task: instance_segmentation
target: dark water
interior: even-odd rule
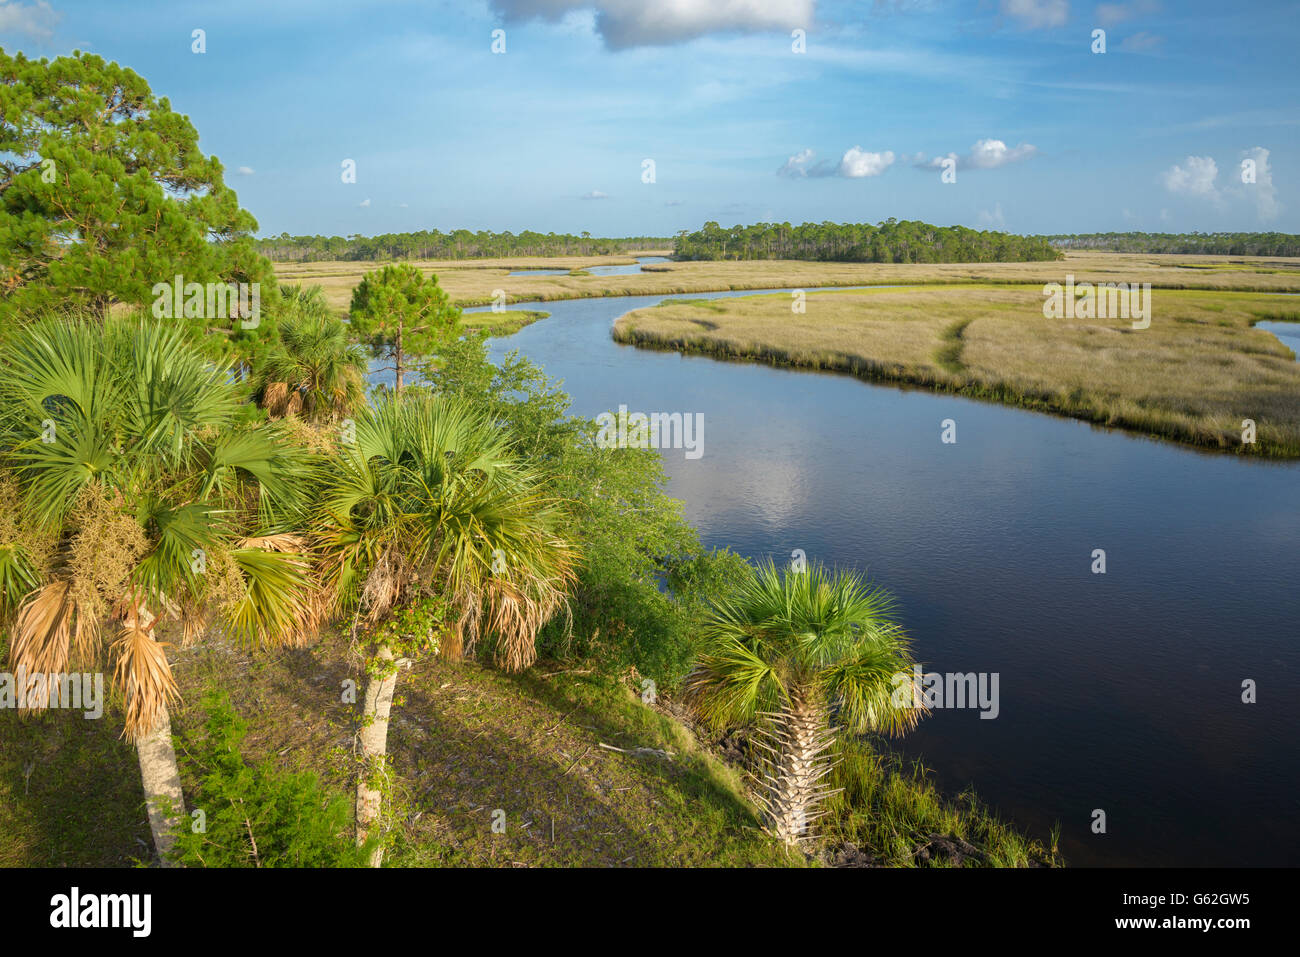
[[[1300,748],[1296,740],[1300,675],[1300,466],[1205,454],[1076,422],[980,402],[832,376],[639,350],[613,343],[608,332],[616,316],[664,296],[546,302],[551,317],[493,345],[494,358],[515,348],[564,381],[576,413],[591,416],[625,403],[631,411],[704,413],[704,455],[688,461],[681,450],[663,452],[671,486],[707,544],[787,562],[794,548],[826,563],[863,569],[896,594],[918,658],[932,671],[998,673],[1001,714],[990,721],[974,710],[937,710],[897,746],[908,756],[920,757],[950,793],[973,786],[983,799],[1041,840],[1058,820],[1067,861],[1081,865],[1300,865]],[[940,443],[941,421],[956,421],[957,444]],[[1258,704],[1241,703],[1243,679],[1257,682]],[[1093,809],[1105,810],[1107,834],[1091,834]],[[1106,574],[1090,572],[1097,547],[1106,552]]]
[[[594,276],[627,275],[640,273],[642,265],[669,261],[667,257],[653,256],[649,257],[638,257],[635,264],[598,266],[588,267],[587,271]],[[507,276],[528,276],[567,275],[570,270],[562,269],[539,269],[510,272]]]

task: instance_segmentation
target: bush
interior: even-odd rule
[[[353,808],[348,796],[325,788],[314,773],[281,771],[267,761],[251,766],[240,753],[247,725],[234,711],[226,694],[209,690],[201,704],[208,717],[202,731],[184,737],[182,769],[200,782],[192,792],[192,808],[203,811],[203,830],[196,833],[197,819],[184,816],[176,830],[171,860],[187,866],[212,867],[366,867],[370,846],[358,848],[353,838]]]

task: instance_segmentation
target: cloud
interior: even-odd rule
[[[1124,38],[1120,45],[1120,50],[1127,52],[1146,52],[1160,47],[1164,41],[1164,37],[1143,31]]]
[[[608,198],[609,195],[599,190],[593,190],[579,197],[584,200],[600,200]]]
[[[793,177],[805,177],[809,174],[807,165],[814,156],[814,151],[810,148],[806,148],[789,157],[785,163],[776,171],[778,175]]]
[[[370,198],[367,198],[358,204],[360,208],[366,208],[370,206],[371,202]]]
[[[681,200],[669,200],[664,202],[664,206],[669,207],[676,207],[685,205],[685,201]]]
[[[857,145],[845,152],[839,168],[839,174],[847,178],[862,178],[880,175],[894,162],[895,156],[892,151],[885,151],[881,153],[865,152]]]
[[[1281,208],[1277,201],[1276,190],[1272,180],[1271,171],[1268,160],[1271,151],[1262,147],[1254,147],[1242,152],[1243,159],[1252,159],[1255,163],[1255,183],[1243,185],[1255,201],[1259,218],[1263,221],[1275,219],[1278,215]]]
[[[52,37],[54,28],[62,18],[62,14],[57,12],[44,0],[25,5],[13,0],[0,0],[0,33],[16,33],[25,34],[38,39],[48,39]]]
[[[828,177],[861,178],[881,175],[896,160],[893,151],[873,152],[864,151],[860,146],[854,146],[844,153],[838,165],[824,159],[812,164],[814,151],[807,147],[792,156],[776,171],[778,175],[794,178],[815,178]]]
[[[959,156],[955,153],[950,153],[945,157],[935,157],[927,161],[921,153],[911,158],[915,167],[941,169],[946,159],[956,160],[956,169],[966,170],[983,169],[991,169],[1030,158],[1038,154],[1038,149],[1034,145],[1025,143],[1009,148],[1004,141],[993,139],[984,139],[976,142],[966,156]]]
[[[1032,29],[1063,26],[1067,20],[1069,7],[1068,0],[1001,0],[1001,10],[1003,14],[1017,20],[1025,29]]]
[[[248,166],[241,166],[236,169],[236,174],[242,176],[251,176],[255,173],[254,169]]]
[[[997,202],[992,212],[984,210],[980,211],[978,219],[980,227],[990,227],[998,229],[1004,229],[1006,224],[1000,202]]]
[[[1133,18],[1144,16],[1158,12],[1161,6],[1158,0],[1131,0],[1131,2],[1102,3],[1097,6],[1095,16],[1102,26],[1109,27]]]
[[[787,31],[795,27],[809,28],[813,23],[815,0],[673,0],[669,2],[648,2],[644,0],[490,0],[491,9],[506,21],[524,21],[538,19],[554,22],[577,10],[595,11],[595,28],[609,49],[618,50],[641,46],[669,45],[720,32]]]
[[[1161,178],[1167,190],[1174,193],[1211,198],[1218,198],[1215,183],[1217,176],[1217,166],[1213,158],[1190,156],[1185,161],[1185,167],[1176,164],[1162,174]]]

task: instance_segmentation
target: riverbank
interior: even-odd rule
[[[1159,288],[1285,292],[1300,292],[1300,259],[1160,255],[1072,252],[1063,261],[1026,263],[910,264],[845,263],[779,260],[675,262],[647,265],[639,273],[622,275],[569,275],[568,271],[635,262],[630,256],[544,258],[472,261],[412,262],[422,272],[436,274],[441,287],[462,307],[490,304],[501,292],[508,303],[641,295],[683,295],[714,291],[903,284],[1039,284],[1064,281],[1072,273],[1078,281],[1151,283]],[[277,278],[282,282],[321,285],[331,306],[343,313],[349,308],[352,291],[365,273],[382,265],[372,262],[276,263]],[[565,269],[565,276],[509,276],[510,271],[548,269]]]
[[[866,380],[904,383],[1117,427],[1199,447],[1282,458],[1300,458],[1300,367],[1290,349],[1269,333],[1251,328],[1255,322],[1296,317],[1292,304],[1276,296],[1224,291],[1153,290],[1150,328],[1134,329],[1131,318],[1044,318],[1041,286],[978,285],[808,292],[803,313],[793,311],[790,293],[694,301],[671,301],[625,314],[614,323],[613,338],[626,345],[849,374]],[[1254,421],[1254,436],[1242,422]]]
[[[485,312],[465,313],[462,317],[462,325],[470,330],[487,332],[492,337],[504,337],[512,335],[525,327],[548,317],[551,313],[535,310],[510,310],[502,312]]]
[[[636,695],[634,676],[602,673],[596,662],[545,662],[516,677],[476,665],[425,659],[399,677],[389,740],[392,771],[389,866],[910,866],[1025,866],[1052,863],[1051,854],[965,798],[946,800],[916,771],[857,751],[840,773],[848,792],[836,801],[825,841],[809,846],[809,855],[788,853],[760,830],[734,738],[701,733],[670,706],[647,705]],[[0,866],[130,866],[150,853],[136,753],[119,735],[120,722],[111,708],[99,722],[61,711],[31,721],[0,714]],[[184,699],[172,712],[173,732],[181,736],[203,725],[202,697],[205,688],[222,687],[248,726],[244,759],[316,774],[330,792],[347,795],[355,785],[351,757],[357,717],[338,692],[347,679],[363,684],[361,669],[347,663],[347,641],[329,635],[317,646],[255,657],[217,640],[179,651],[174,662]],[[505,811],[505,833],[492,830],[493,811]],[[954,857],[946,849],[976,847],[979,854]],[[196,792],[188,768],[182,774],[187,796]],[[97,782],[93,795],[84,791],[85,780]]]

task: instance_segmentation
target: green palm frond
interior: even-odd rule
[[[828,702],[844,725],[854,731],[877,730],[896,733],[914,725],[920,711],[891,705],[897,676],[912,669],[907,639],[895,616],[892,597],[850,572],[836,574],[815,563],[802,572],[779,569],[770,562],[760,565],[734,595],[718,603],[703,630],[704,647],[697,668],[687,682],[688,695],[706,718],[721,723],[748,721],[758,711],[775,710],[781,697],[788,699],[796,688]]]
[[[254,548],[239,548],[231,552],[244,581],[244,592],[226,617],[226,624],[233,637],[252,645],[293,643],[303,637],[311,616],[313,586],[308,571],[308,562],[302,554]]]

